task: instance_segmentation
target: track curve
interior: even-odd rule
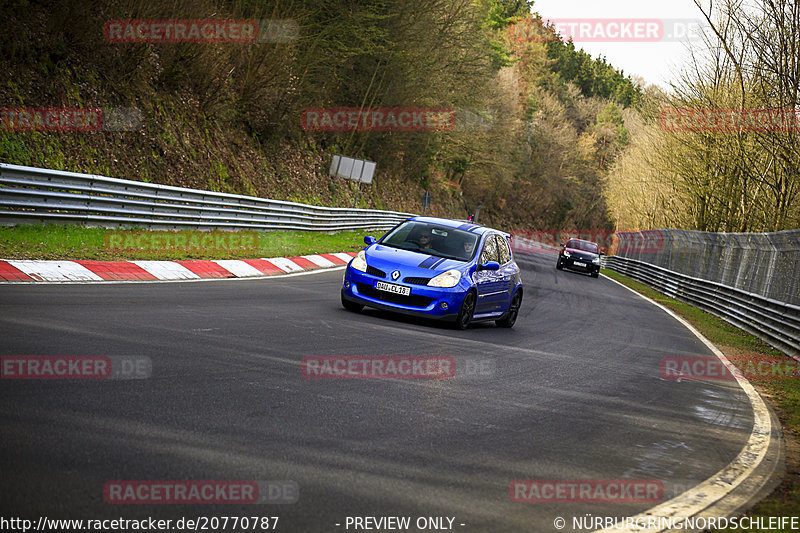
[[[3,380],[0,386],[2,516],[79,518],[216,515],[278,515],[282,531],[343,531],[346,516],[454,516],[454,528],[463,531],[552,531],[555,516],[569,517],[583,514],[625,516],[650,508],[653,503],[515,503],[509,499],[508,484],[515,479],[647,479],[662,482],[666,500],[717,472],[739,454],[752,426],[751,404],[734,382],[667,381],[660,378],[659,363],[666,356],[711,355],[706,346],[668,315],[609,280],[554,269],[554,256],[539,254],[519,258],[526,290],[520,317],[512,331],[482,324],[461,333],[433,323],[368,310],[356,315],[340,308],[341,270],[296,277],[216,282],[0,287],[0,355],[146,355],[154,364],[150,380],[100,382]],[[297,504],[264,506],[196,505],[114,505],[103,502],[103,485],[109,480],[148,480],[221,479],[297,481],[301,494]],[[311,380],[301,377],[300,360],[310,355],[441,355],[478,357],[491,362],[492,375],[477,379],[427,380]]]

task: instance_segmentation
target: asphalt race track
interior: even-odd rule
[[[526,291],[518,322],[511,331],[483,323],[461,333],[442,325],[367,309],[359,315],[345,311],[338,301],[342,270],[293,277],[209,282],[0,286],[0,355],[70,355],[145,356],[153,362],[149,380],[3,380],[0,384],[0,483],[2,516],[64,518],[279,516],[278,532],[355,531],[346,525],[347,516],[451,517],[454,530],[468,532],[554,532],[553,519],[565,516],[569,532],[572,515],[627,516],[651,508],[655,503],[513,502],[508,493],[512,480],[641,479],[661,482],[665,501],[716,473],[738,455],[751,429],[753,416],[748,399],[734,381],[670,381],[660,377],[659,364],[664,357],[712,354],[675,319],[611,281],[554,269],[555,256],[538,254],[521,261]],[[111,504],[104,501],[103,486],[113,480],[292,480],[300,490],[296,504],[240,505]],[[488,363],[484,375],[427,380],[307,379],[300,373],[302,357],[333,355],[469,356]]]

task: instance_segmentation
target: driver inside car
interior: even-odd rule
[[[421,231],[418,237],[418,242],[420,251],[432,251],[432,235],[431,230],[426,228]]]

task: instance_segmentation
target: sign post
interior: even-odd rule
[[[370,161],[350,158],[338,155],[333,155],[331,165],[329,171],[329,175],[346,179],[352,180],[357,182],[357,188],[353,206],[354,208],[357,204],[361,183],[372,183],[376,163]]]
[[[426,216],[427,210],[427,209],[430,205],[431,196],[428,190],[426,190],[422,198],[423,214],[423,216]]]

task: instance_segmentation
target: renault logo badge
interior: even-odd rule
[[[396,270],[392,272],[391,276],[393,280],[397,280],[398,279],[400,275],[400,271],[398,270]]]

